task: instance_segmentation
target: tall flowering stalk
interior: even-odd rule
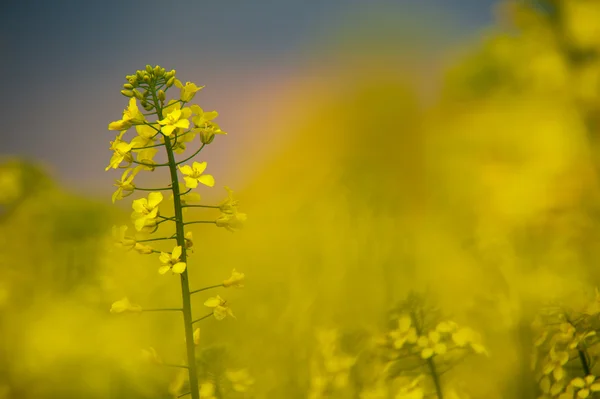
[[[121,119],[110,123],[107,129],[119,132],[110,147],[113,154],[106,169],[125,169],[121,177],[115,184],[117,188],[112,197],[113,203],[130,195],[137,191],[148,192],[147,196],[133,200],[131,217],[135,233],[127,235],[128,226],[114,227],[113,232],[117,245],[143,254],[157,256],[158,274],[178,274],[180,278],[182,301],[182,308],[145,309],[124,298],[114,303],[111,308],[112,313],[160,311],[180,311],[183,315],[187,360],[187,365],[170,365],[188,369],[190,391],[179,396],[191,395],[193,399],[200,398],[203,384],[199,383],[195,355],[195,345],[199,340],[199,329],[193,329],[196,323],[211,316],[221,320],[233,314],[226,301],[218,295],[203,302],[211,311],[195,320],[192,316],[191,295],[218,287],[242,287],[245,275],[234,270],[231,277],[219,284],[192,290],[188,279],[189,251],[194,245],[191,232],[184,231],[187,225],[198,223],[214,224],[232,231],[239,229],[246,218],[246,214],[238,212],[238,204],[227,187],[228,197],[218,205],[192,204],[200,201],[200,195],[193,191],[201,185],[211,187],[216,183],[213,176],[204,173],[208,163],[192,161],[216,136],[227,134],[213,121],[218,115],[216,111],[206,112],[197,105],[186,106],[203,87],[190,82],[183,84],[177,79],[175,69],[167,72],[163,67],[146,65],[146,68],[126,77],[127,81],[121,93],[130,99]],[[134,184],[135,177],[142,171],[152,171],[162,167],[169,169],[171,183],[165,188],[141,188]],[[219,209],[220,215],[214,220],[183,221],[184,208],[197,207]],[[173,215],[164,216],[159,209],[164,200],[163,191],[171,191],[173,200]],[[176,155],[183,154],[198,136],[200,142],[198,150],[178,161]],[[161,237],[141,238],[158,232],[164,225],[170,225],[171,233]],[[158,163],[153,160],[160,148],[166,152],[168,163]],[[174,86],[180,89],[179,98],[167,101],[167,91]],[[152,349],[146,353],[155,363],[166,365]],[[133,127],[138,134],[129,142],[124,139],[124,134]],[[148,243],[176,242],[159,251]],[[141,112],[137,101],[146,112]],[[155,117],[153,122],[147,117]]]

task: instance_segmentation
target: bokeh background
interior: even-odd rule
[[[218,137],[201,155],[218,184],[201,192],[208,204],[225,198],[224,184],[233,188],[249,221],[243,230],[234,234],[215,228],[192,226],[196,246],[189,268],[193,287],[212,285],[228,277],[233,267],[247,274],[246,288],[221,290],[238,319],[204,320],[198,350],[205,379],[218,382],[226,370],[246,369],[255,381],[247,391],[221,395],[234,398],[400,398],[398,385],[379,381],[386,369],[373,354],[376,339],[386,332],[389,313],[412,291],[420,292],[450,318],[479,330],[491,356],[469,358],[443,377],[448,398],[536,398],[539,392],[529,366],[532,339],[529,327],[537,308],[552,299],[576,304],[592,292],[599,278],[598,115],[600,80],[600,1],[593,0],[484,1],[480,0],[362,1],[260,1],[244,2],[6,2],[1,7],[0,41],[3,81],[0,202],[0,398],[166,398],[175,396],[179,370],[143,362],[139,352],[152,346],[168,363],[183,363],[182,322],[173,314],[110,315],[110,304],[125,296],[146,307],[176,306],[180,300],[178,277],[157,275],[157,258],[115,250],[110,235],[112,225],[127,223],[132,197],[111,205],[112,184],[121,172],[104,170],[110,158],[108,122],[119,119],[128,101],[119,92],[126,76],[149,64],[177,70],[178,78],[206,86],[194,99],[203,109],[219,111],[218,122],[228,135]],[[321,367],[319,354],[327,344],[354,361]],[[208,295],[198,294],[192,304],[199,317]],[[210,211],[188,211],[189,218],[211,218]],[[144,184],[165,184],[159,175],[144,177]]]

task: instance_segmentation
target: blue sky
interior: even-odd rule
[[[25,1],[3,2],[0,15],[0,47],[4,61],[0,65],[4,89],[0,101],[3,111],[3,128],[0,155],[22,155],[40,161],[63,183],[84,190],[90,190],[102,176],[104,167],[110,157],[107,146],[113,135],[105,130],[108,122],[119,118],[127,100],[118,94],[125,76],[149,63],[177,69],[180,77],[206,86],[202,107],[220,110],[223,125],[229,120],[228,130],[243,138],[246,130],[240,120],[248,103],[275,101],[263,88],[301,70],[305,64],[315,64],[333,49],[344,31],[367,40],[374,25],[384,35],[402,33],[404,42],[414,40],[424,48],[422,56],[434,55],[470,37],[474,37],[493,21],[493,0],[326,0],[178,1]]]

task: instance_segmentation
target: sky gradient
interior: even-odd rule
[[[176,8],[160,1],[92,2],[61,0],[56,2],[26,1],[3,3],[0,15],[0,47],[4,62],[0,63],[5,94],[0,97],[4,120],[0,154],[25,156],[40,162],[63,184],[87,192],[94,192],[100,180],[106,182],[118,177],[102,175],[110,157],[108,145],[115,135],[105,129],[109,122],[120,118],[127,100],[119,94],[125,76],[149,64],[177,70],[179,79],[207,86],[194,100],[205,109],[220,111],[219,122],[230,135],[219,144],[221,156],[207,154],[207,160],[215,162],[212,170],[229,176],[229,159],[260,138],[260,124],[269,124],[269,110],[277,104],[282,89],[311,66],[327,63],[332,53],[345,42],[358,58],[378,36],[403,44],[398,49],[410,47],[421,64],[435,63],[447,49],[477,35],[493,22],[493,0],[380,0],[226,1],[178,1]]]

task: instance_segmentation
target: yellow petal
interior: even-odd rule
[[[212,307],[213,308],[220,305],[222,303],[222,299],[218,296],[216,297],[214,297],[210,298],[204,302],[204,305],[208,307]]]
[[[179,166],[180,171],[185,175],[189,175],[193,173],[193,169],[189,165],[185,165],[183,166]]]
[[[163,275],[168,272],[171,268],[169,265],[165,265],[165,266],[160,267],[158,271],[159,273]]]
[[[198,181],[206,186],[213,187],[215,183],[214,177],[211,175],[203,175],[198,178]]]
[[[193,162],[193,168],[195,173],[202,174],[206,168],[207,166],[207,162],[200,162],[202,163],[197,162]]]
[[[186,268],[186,263],[182,262],[179,262],[172,266],[173,273],[174,272],[180,274],[184,272]]]
[[[180,246],[176,246],[173,250],[172,252],[171,259],[175,260],[180,258],[180,257],[182,253],[182,247]]]

